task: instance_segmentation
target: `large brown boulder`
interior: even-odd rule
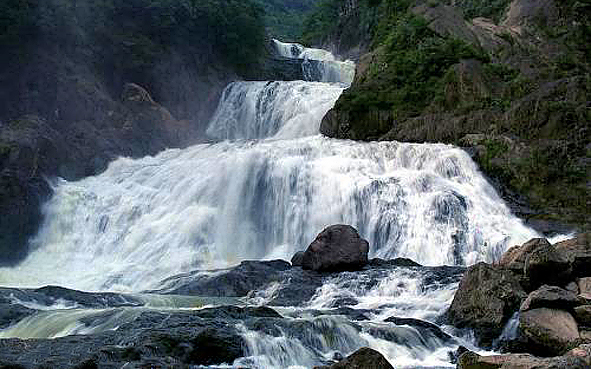
[[[368,262],[369,243],[360,237],[356,229],[348,225],[332,225],[323,230],[308,247],[303,256],[302,261],[302,268],[305,269],[319,271],[336,271],[357,270],[365,266]]]
[[[526,300],[522,304],[520,310],[525,311],[543,307],[546,308],[567,310],[571,310],[580,304],[579,300],[575,294],[559,287],[544,285],[543,286],[529,294]]]
[[[551,356],[563,354],[580,339],[577,323],[571,314],[562,310],[556,310],[544,308],[539,308],[520,313],[519,324],[520,339],[525,342],[529,352],[544,356]]]
[[[448,311],[448,318],[450,323],[460,328],[472,328],[480,346],[490,347],[494,339],[498,337],[505,324],[519,307],[520,303],[527,295],[512,272],[507,270],[493,267],[485,263],[479,263],[469,268],[465,274],[454,297],[453,301]]]
[[[460,369],[549,369],[588,369],[586,358],[577,355],[584,355],[584,352],[577,351],[577,354],[548,358],[542,358],[533,356],[529,354],[512,354],[502,355],[482,356],[470,351],[463,353],[459,358],[457,368]]]
[[[513,271],[519,274],[523,274],[527,257],[531,252],[539,248],[546,247],[551,245],[546,238],[535,238],[530,240],[522,245],[514,246],[506,251],[499,262],[500,265]]]
[[[387,361],[381,353],[369,348],[365,347],[358,350],[343,360],[335,364],[329,366],[317,367],[314,369],[394,369],[392,365]]]

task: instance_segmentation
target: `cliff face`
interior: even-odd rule
[[[564,225],[588,229],[590,220],[589,167],[591,116],[591,87],[588,40],[591,34],[590,18],[578,17],[590,7],[578,2],[516,0],[508,2],[459,1],[452,5],[442,1],[359,1],[335,2],[348,10],[341,24],[358,19],[371,19],[366,37],[372,40],[368,52],[360,58],[354,83],[322,121],[321,132],[331,137],[365,140],[394,140],[420,142],[445,142],[465,147],[495,184],[516,213],[542,231],[562,230]],[[380,10],[380,18],[373,17],[376,8]],[[339,34],[331,30],[329,38]]]

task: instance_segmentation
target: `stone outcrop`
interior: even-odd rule
[[[591,301],[590,297],[591,278],[580,275],[589,275],[591,269],[584,271],[575,266],[577,262],[584,266],[588,238],[588,234],[579,234],[575,238],[552,245],[545,239],[533,239],[520,246],[511,247],[501,258],[499,262],[493,265],[482,263],[473,266],[466,272],[447,314],[450,323],[461,328],[467,327],[473,330],[480,345],[487,346],[493,342],[497,349],[531,353],[540,356],[562,355],[575,345],[582,342],[588,342],[591,337],[588,332],[591,324]],[[500,336],[501,331],[508,319],[513,316],[517,319],[513,334]],[[492,322],[498,322],[500,328],[495,328]],[[524,291],[531,291],[528,295]]]
[[[450,323],[461,328],[469,328],[473,329],[479,344],[486,347],[490,347],[494,339],[499,336],[505,324],[517,309],[526,295],[517,278],[510,271],[496,268],[485,263],[479,263],[469,268],[465,274],[454,297],[453,301],[448,311],[448,318]]]
[[[343,360],[335,364],[329,366],[317,367],[314,369],[393,369],[394,367],[386,360],[382,354],[375,350],[366,347],[358,350]]]
[[[502,355],[482,356],[470,351],[465,352],[459,357],[457,368],[460,369],[512,369],[516,368],[523,369],[588,369],[591,356],[586,347],[582,347],[575,349],[564,356],[548,358],[542,358],[536,357],[530,354],[514,354]]]
[[[533,251],[539,248],[550,246],[550,244],[546,238],[535,238],[522,245],[517,245],[512,247],[505,252],[499,261],[499,265],[511,270],[517,274],[524,274],[525,264],[527,256]]]
[[[543,285],[543,286],[529,294],[525,301],[521,304],[520,311],[524,312],[525,311],[542,307],[556,309],[571,311],[580,304],[576,294],[561,288],[554,286]]]
[[[302,268],[317,271],[334,271],[357,270],[365,266],[368,262],[369,243],[360,237],[357,231],[353,227],[346,225],[333,225],[324,229],[308,247],[303,255],[302,262]]]

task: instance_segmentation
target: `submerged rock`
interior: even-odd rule
[[[368,263],[369,243],[360,237],[358,232],[352,227],[348,225],[333,225],[324,229],[308,247],[303,256],[302,267],[305,269],[317,271],[350,271],[360,269]]]
[[[370,348],[365,347],[358,350],[343,360],[333,365],[320,367],[315,367],[318,369],[394,369],[394,367],[386,360],[382,354],[377,351]]]

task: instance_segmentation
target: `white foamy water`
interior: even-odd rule
[[[289,259],[294,252],[304,249],[324,227],[336,223],[352,224],[370,241],[370,256],[389,257],[404,256],[429,265],[463,263],[470,264],[480,260],[490,260],[501,250],[537,235],[511,214],[465,152],[448,145],[403,144],[395,142],[365,143],[335,140],[313,136],[288,140],[241,141],[196,146],[183,150],[168,150],[157,156],[137,160],[121,159],[111,164],[103,174],[76,182],[61,181],[55,188],[55,195],[46,206],[46,221],[33,242],[35,249],[17,268],[0,268],[0,285],[30,285],[55,284],[87,290],[119,289],[134,290],[149,288],[163,278],[185,271],[233,265],[244,259],[261,259],[271,256]]]
[[[355,63],[350,60],[341,61],[330,52],[326,50],[313,48],[308,48],[296,43],[285,43],[277,40],[273,40],[277,54],[285,58],[296,59],[303,59],[302,71],[307,81],[336,82],[342,83],[348,86],[352,83],[355,75]]]
[[[220,139],[230,139],[243,138],[250,139],[270,137],[278,138],[291,138],[309,136],[317,133],[323,116],[332,108],[344,89],[341,85],[315,82],[292,81],[294,82],[233,82],[225,89],[218,107],[207,130],[208,136]]]

